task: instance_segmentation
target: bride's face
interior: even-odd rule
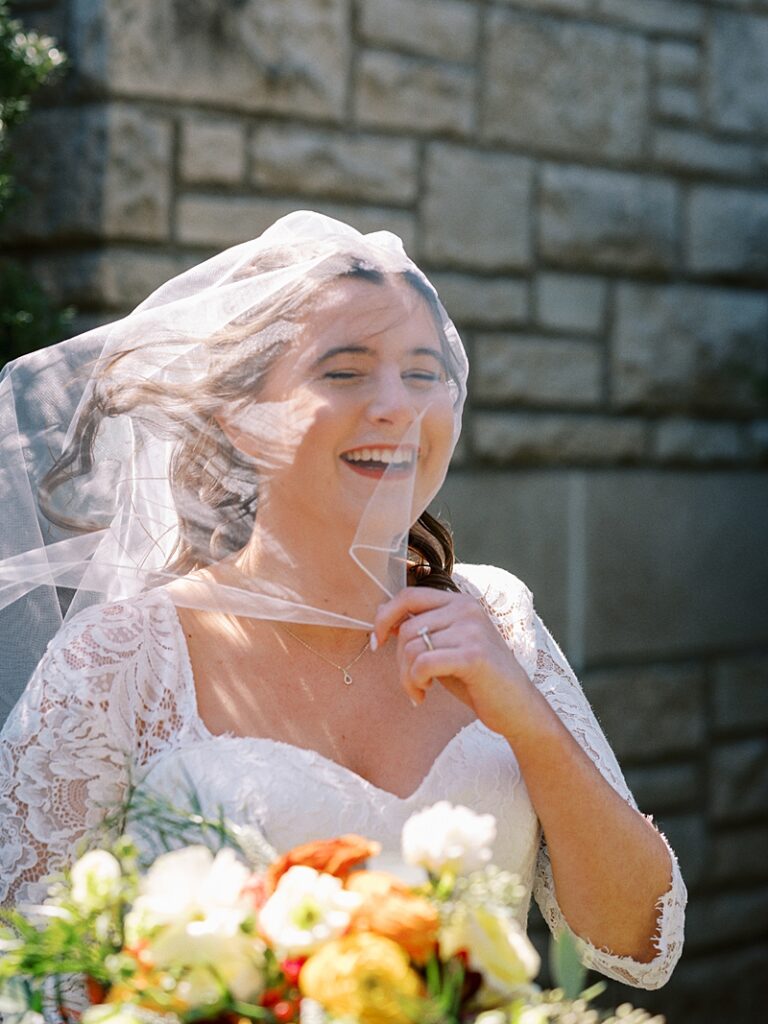
[[[426,300],[405,279],[387,276],[380,282],[351,277],[338,279],[321,290],[301,324],[298,338],[270,369],[253,411],[255,419],[272,419],[281,443],[266,446],[281,454],[268,458],[254,430],[251,454],[264,461],[257,522],[267,501],[282,516],[295,516],[308,528],[321,523],[324,530],[354,528],[381,480],[382,510],[387,508],[387,493],[409,506],[398,511],[412,523],[443,482],[452,450],[454,430],[454,389],[450,384],[441,336]],[[239,446],[247,435],[247,409]]]

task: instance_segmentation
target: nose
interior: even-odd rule
[[[368,404],[367,413],[368,417],[371,422],[379,425],[388,424],[402,429],[407,427],[414,421],[417,412],[414,403],[414,397],[402,379],[399,372],[381,374],[377,380],[376,386]]]

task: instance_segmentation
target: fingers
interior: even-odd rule
[[[464,666],[464,660],[461,653],[458,649],[437,649],[430,651],[425,649],[414,657],[403,680],[403,685],[408,695],[415,704],[422,704],[429,690],[437,681],[460,675]]]
[[[374,628],[371,635],[371,645],[374,650],[385,643],[392,634],[396,633],[406,619],[434,609],[447,606],[462,595],[426,587],[408,587],[400,591],[396,596],[379,607],[374,623]]]

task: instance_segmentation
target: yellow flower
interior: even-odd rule
[[[487,987],[503,996],[512,995],[519,987],[527,984],[539,970],[539,957],[526,935],[511,915],[503,910],[491,910],[481,907],[461,908],[440,932],[440,953],[444,960],[463,950],[468,954],[469,966],[482,975]]]
[[[419,1018],[419,998],[422,994],[422,983],[415,971],[411,968],[407,954],[393,940],[366,933],[356,933],[328,942],[309,958],[301,970],[299,985],[303,995],[320,1003],[332,1015],[351,1017],[363,1024],[407,1024]]]

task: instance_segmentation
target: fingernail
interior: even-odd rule
[[[417,708],[419,706],[417,702],[412,698],[410,698],[410,701],[413,708]]]
[[[370,635],[370,648],[373,653],[378,649],[378,640],[374,631]]]

